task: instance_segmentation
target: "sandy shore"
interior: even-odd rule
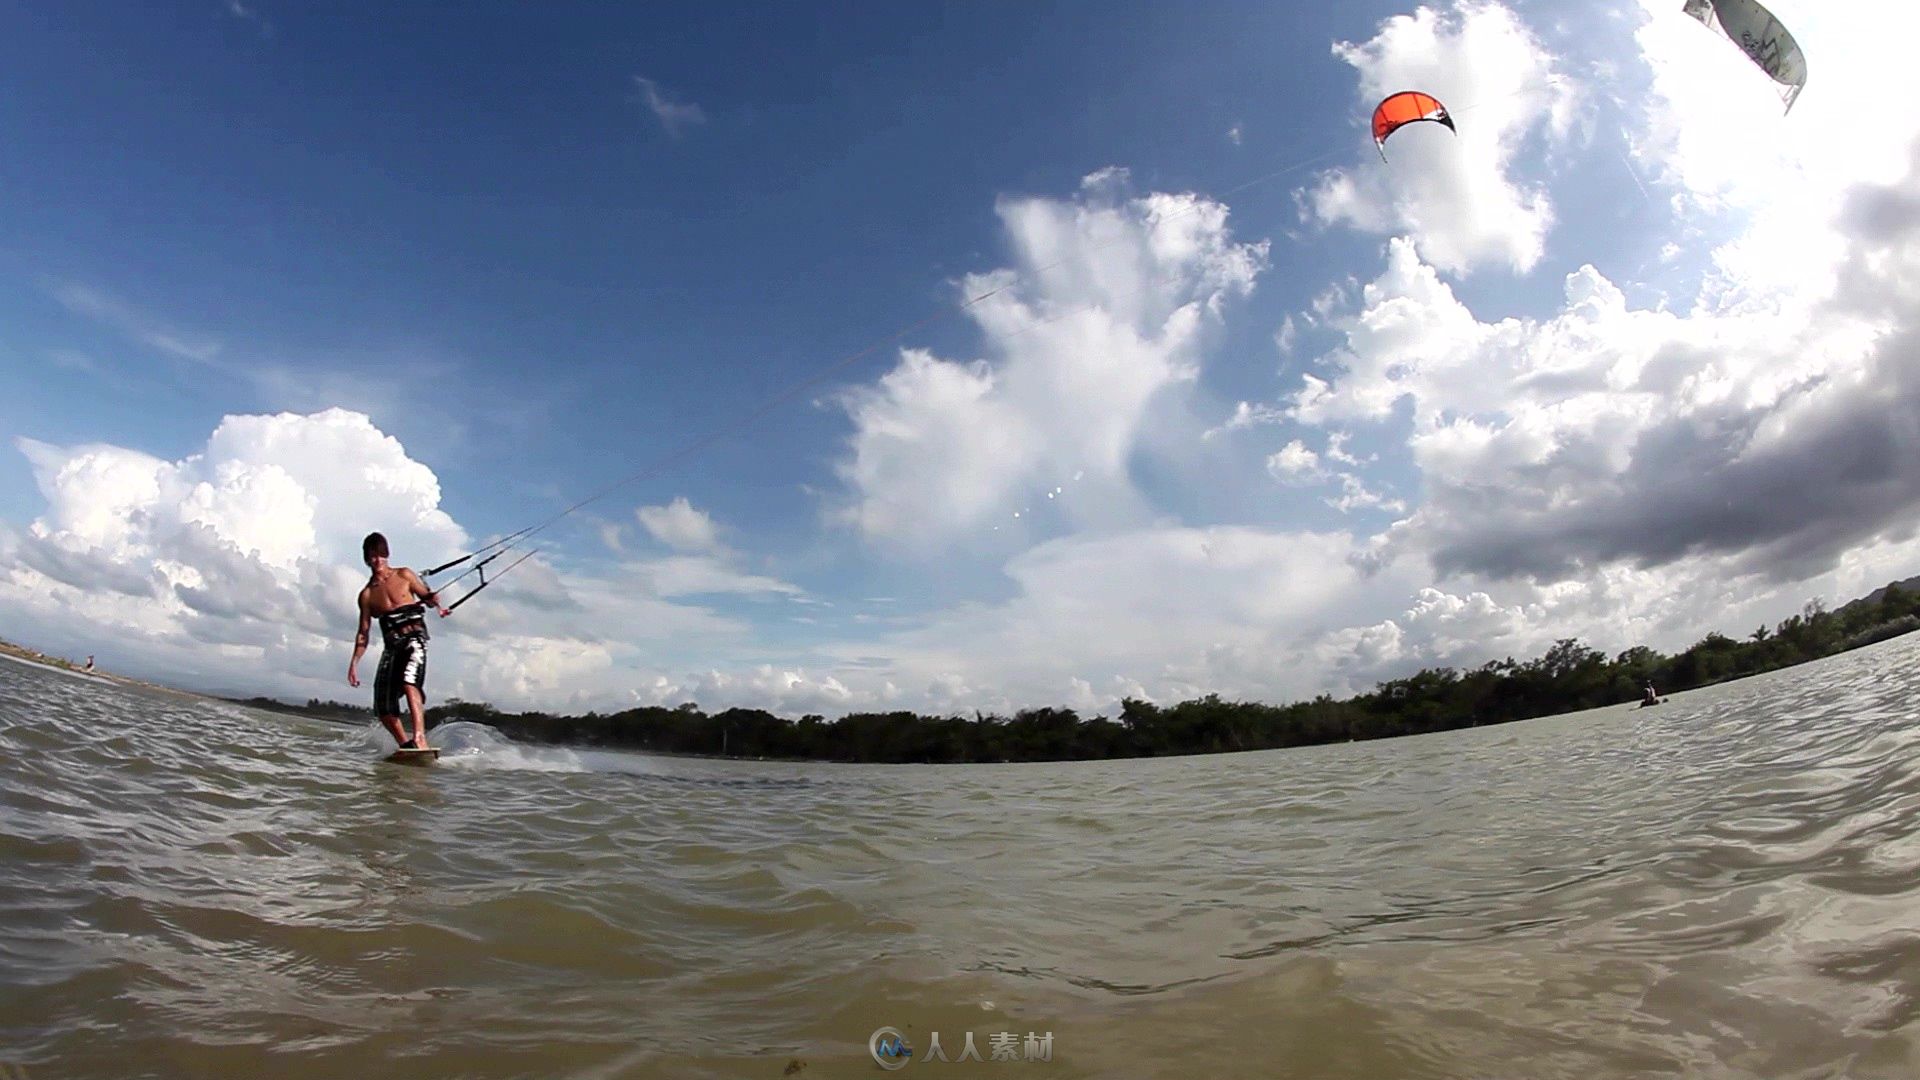
[[[97,667],[91,671],[86,671],[79,665],[65,658],[42,653],[37,650],[0,639],[0,656],[13,661],[81,678],[93,679],[141,688],[167,694],[202,700],[222,700],[215,697],[107,672]]]

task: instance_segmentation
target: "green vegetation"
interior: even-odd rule
[[[459,719],[482,722],[519,741],[598,746],[674,754],[871,762],[1040,761],[1174,755],[1285,747],[1397,736],[1500,723],[1638,700],[1649,681],[1664,694],[1787,667],[1920,629],[1920,577],[1884,588],[1830,613],[1819,600],[1772,628],[1761,627],[1739,642],[1715,632],[1675,656],[1637,646],[1610,657],[1573,639],[1560,640],[1541,657],[1520,663],[1508,657],[1467,670],[1440,667],[1381,684],[1373,692],[1339,700],[1326,696],[1286,705],[1226,701],[1214,695],[1167,706],[1127,699],[1116,717],[1083,718],[1069,708],[1024,709],[1012,716],[925,716],[909,712],[855,713],[832,722],[813,714],[794,722],[757,709],[731,709],[711,715],[690,704],[571,716],[501,712],[486,704],[457,701],[428,710],[430,725]],[[305,708],[249,701],[313,715],[365,719],[366,708],[314,700]]]
[[[368,719],[370,711],[369,706],[348,704],[342,702],[312,698],[303,706],[265,697],[254,697],[245,699],[229,699],[246,706],[273,711],[322,719],[361,723]]]
[[[1083,718],[1070,708],[1027,709],[1010,716],[925,716],[909,712],[855,713],[832,722],[813,714],[794,722],[757,709],[731,709],[711,715],[690,704],[571,716],[502,712],[484,704],[457,701],[428,710],[430,722],[481,721],[520,741],[629,748],[663,753],[872,762],[964,762],[1059,760],[1153,756],[1261,749],[1396,736],[1505,722],[1637,700],[1649,680],[1663,692],[1683,690],[1798,664],[1920,628],[1920,579],[1888,587],[1832,613],[1817,600],[1771,629],[1762,626],[1741,642],[1714,632],[1673,657],[1639,646],[1612,657],[1567,638],[1533,661],[1498,660],[1470,670],[1432,669],[1379,685],[1374,692],[1340,700],[1325,696],[1284,706],[1223,700],[1214,695],[1165,707],[1137,700],[1124,701],[1117,717]]]

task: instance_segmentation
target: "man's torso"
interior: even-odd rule
[[[427,638],[426,608],[416,597],[408,581],[405,568],[393,568],[384,576],[377,576],[371,579],[362,594],[366,611],[379,622],[384,642],[389,645],[406,638]]]

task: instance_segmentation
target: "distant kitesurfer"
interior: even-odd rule
[[[87,673],[91,673],[94,668],[94,656],[90,654],[87,657],[84,666],[82,670]]]
[[[1653,684],[1649,681],[1643,685],[1643,699],[1641,703],[1642,706],[1658,705],[1660,700]]]
[[[427,645],[426,604],[432,604],[443,619],[449,614],[436,595],[411,568],[389,566],[390,548],[384,535],[374,531],[363,540],[363,559],[371,572],[370,580],[358,596],[359,623],[347,677],[350,686],[358,687],[357,665],[368,646],[371,620],[379,619],[383,637],[383,649],[374,684],[375,712],[401,749],[427,749],[423,692],[426,669]],[[413,738],[407,739],[402,721],[403,705],[412,718]]]

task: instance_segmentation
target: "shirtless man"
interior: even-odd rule
[[[450,612],[411,568],[389,566],[389,545],[383,535],[375,531],[363,540],[363,558],[371,572],[371,579],[358,596],[359,624],[346,679],[351,687],[359,687],[357,665],[368,646],[371,621],[377,618],[381,624],[384,645],[374,684],[375,712],[401,749],[427,749],[423,694],[427,647],[426,604],[432,604],[444,619]],[[412,718],[413,738],[406,738],[401,713],[403,701]]]

